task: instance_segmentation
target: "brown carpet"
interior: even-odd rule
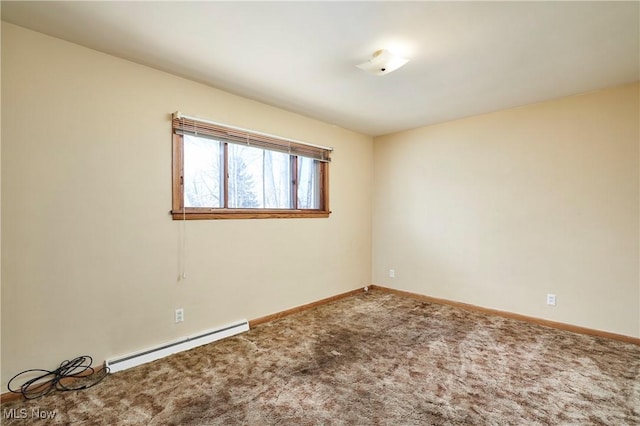
[[[3,424],[208,425],[307,425],[324,424],[389,425],[472,424],[563,425],[591,424],[624,425],[640,424],[640,346],[570,333],[376,291],[371,291],[256,327],[247,333],[112,375],[94,388],[76,392],[55,392],[39,400],[2,405],[3,413],[10,408],[28,409],[29,419],[3,419]],[[30,418],[32,409],[57,411],[54,420],[37,420]]]

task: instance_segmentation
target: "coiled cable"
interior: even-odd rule
[[[25,399],[37,399],[49,393],[54,389],[61,391],[70,391],[86,389],[94,386],[104,379],[109,372],[109,368],[106,366],[98,372],[92,367],[93,360],[91,356],[83,355],[70,360],[64,360],[56,370],[34,369],[30,369],[14,375],[7,385],[10,392],[22,394]],[[13,388],[12,383],[21,377],[30,376],[38,373],[42,373],[28,380],[18,388]]]

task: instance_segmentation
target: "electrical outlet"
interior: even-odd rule
[[[552,306],[556,306],[556,295],[554,294],[547,294],[547,305]]]
[[[389,277],[391,278],[395,278],[395,270],[393,269],[389,269]]]
[[[183,322],[184,320],[184,309],[182,308],[180,308],[175,310],[175,322],[178,323]]]

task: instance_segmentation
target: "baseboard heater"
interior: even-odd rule
[[[193,336],[145,350],[140,352],[119,357],[111,360],[107,360],[106,363],[112,373],[124,370],[132,367],[163,358],[170,355],[187,350],[244,332],[249,331],[249,324],[247,320],[242,321],[206,331]]]

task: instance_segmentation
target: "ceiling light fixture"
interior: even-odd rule
[[[371,74],[380,76],[388,74],[391,72],[396,70],[404,65],[408,62],[408,59],[393,55],[393,54],[386,50],[382,49],[375,52],[372,58],[365,62],[355,66]]]

